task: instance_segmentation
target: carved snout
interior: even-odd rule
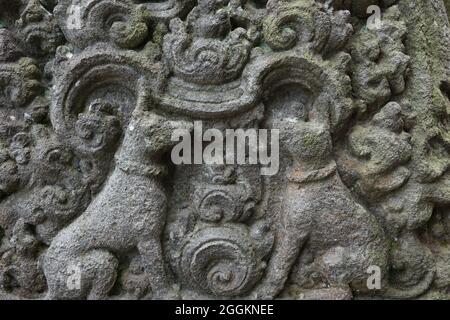
[[[166,117],[153,113],[143,112],[138,115],[136,113],[129,125],[128,130],[129,133],[135,133],[129,135],[137,135],[142,138],[147,152],[152,153],[162,153],[168,151],[177,142],[170,139],[174,130],[182,130],[193,131],[193,124],[194,123],[182,120],[171,120]]]
[[[288,120],[274,121],[272,128],[275,129],[280,129],[280,134],[281,146],[291,153],[293,157],[300,161],[316,161],[317,159],[326,160],[327,164],[332,150],[332,143],[329,128],[324,124],[317,122],[306,122],[295,120],[292,121]]]

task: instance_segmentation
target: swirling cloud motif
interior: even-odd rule
[[[84,48],[94,43],[111,41],[121,48],[134,48],[140,45],[148,38],[149,30],[149,25],[158,20],[165,21],[180,15],[193,6],[193,1],[179,1],[175,0],[159,1],[147,1],[139,5],[135,4],[132,0],[90,0],[86,1],[72,0],[61,0],[55,8],[54,13],[61,29],[68,40],[73,44],[80,48]]]
[[[120,47],[135,47],[144,41],[148,34],[148,30],[145,20],[144,6],[135,6],[131,0],[90,0],[81,2],[74,0],[64,0],[59,2],[55,9],[54,13],[61,29],[68,40],[73,44],[80,48],[84,48],[94,43],[112,41]]]
[[[204,4],[196,7],[188,16],[186,24],[179,19],[172,20],[170,25],[171,33],[164,38],[164,54],[167,62],[176,76],[186,81],[201,84],[222,84],[238,78],[247,61],[253,44],[246,29],[240,28],[231,31],[230,15],[224,8],[224,4],[211,7]]]
[[[183,248],[181,253],[180,264],[181,273],[184,279],[193,287],[210,293],[218,297],[223,297],[238,296],[246,293],[256,282],[261,276],[261,266],[252,244],[252,241],[245,229],[233,226],[228,227],[217,227],[204,229],[193,235]]]
[[[352,27],[349,21],[350,15],[348,11],[342,11],[325,10],[319,4],[312,0],[308,1],[297,1],[291,2],[283,0],[270,0],[267,4],[268,14],[263,23],[263,30],[264,38],[267,43],[273,50],[280,51],[290,49],[297,45],[308,45],[314,50],[325,54],[329,52],[341,49],[348,41],[352,33]]]

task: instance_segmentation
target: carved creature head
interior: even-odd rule
[[[177,129],[185,129],[189,131],[193,129],[193,123],[180,120],[169,120],[165,117],[157,114],[146,111],[135,111],[126,130],[124,138],[120,152],[116,157],[123,167],[136,166],[155,166],[159,160],[176,142],[171,140],[172,132]],[[143,170],[141,173],[145,173]]]
[[[116,144],[120,135],[120,122],[115,112],[115,108],[109,103],[101,101],[94,101],[90,106],[88,112],[79,114],[78,119],[75,125],[75,133],[81,138],[82,144],[78,149],[83,152],[88,153],[96,153],[110,151]]]
[[[202,38],[213,38],[225,36],[231,29],[230,14],[226,7],[229,1],[227,0],[203,0],[199,2],[198,7],[194,9],[188,17],[188,24],[194,36]]]
[[[332,149],[332,144],[330,130],[327,119],[327,114],[318,108],[315,102],[315,96],[310,91],[299,84],[292,84],[277,88],[270,97],[270,102],[266,102],[268,115],[266,125],[272,128],[280,130],[280,136],[281,148],[287,152],[295,163],[302,163],[320,167],[329,163]]]
[[[19,28],[21,33],[24,38],[24,41],[33,52],[38,55],[43,55],[51,53],[54,53],[58,45],[62,43],[63,39],[63,36],[56,23],[53,19],[52,14],[43,6],[39,0],[30,0],[21,14],[19,19],[16,23]]]

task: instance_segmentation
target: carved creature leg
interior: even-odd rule
[[[282,230],[278,240],[275,245],[274,253],[268,265],[266,272],[266,276],[258,287],[254,290],[253,297],[256,299],[274,299],[282,290],[293,266],[298,256],[300,251],[303,246],[308,235],[308,231],[302,232],[302,230]]]
[[[154,239],[150,239],[143,241],[138,244],[138,249],[143,261],[145,265],[145,269],[148,274],[153,293],[154,298],[159,299],[178,299],[178,295],[170,286],[166,271],[164,267],[164,262],[160,240],[156,238]]]
[[[118,266],[118,262],[114,255],[105,250],[93,250],[83,255],[75,258],[63,257],[59,256],[53,263],[49,262],[45,271],[49,287],[47,299],[91,299],[93,300],[106,299],[116,280],[116,271]],[[50,263],[54,267],[48,267]]]
[[[84,285],[90,285],[91,288],[86,299],[93,300],[101,300],[106,299],[116,280],[118,264],[119,264],[117,258],[111,253],[105,250],[91,250],[88,254],[84,255],[82,264],[82,272],[91,273],[86,276],[92,277]]]
[[[71,245],[67,247],[62,243],[55,240],[49,248],[46,253],[43,266],[45,276],[47,280],[48,288],[46,299],[52,300],[61,299],[80,299],[81,291],[79,277],[80,272],[79,264],[80,266],[80,261],[74,257],[75,248]]]

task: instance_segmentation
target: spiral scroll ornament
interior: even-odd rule
[[[228,226],[206,228],[196,232],[183,247],[180,260],[180,266],[182,278],[189,282],[190,287],[218,296],[228,297],[241,295],[250,290],[260,277],[262,268],[257,258],[249,236],[244,227],[233,225]]]

